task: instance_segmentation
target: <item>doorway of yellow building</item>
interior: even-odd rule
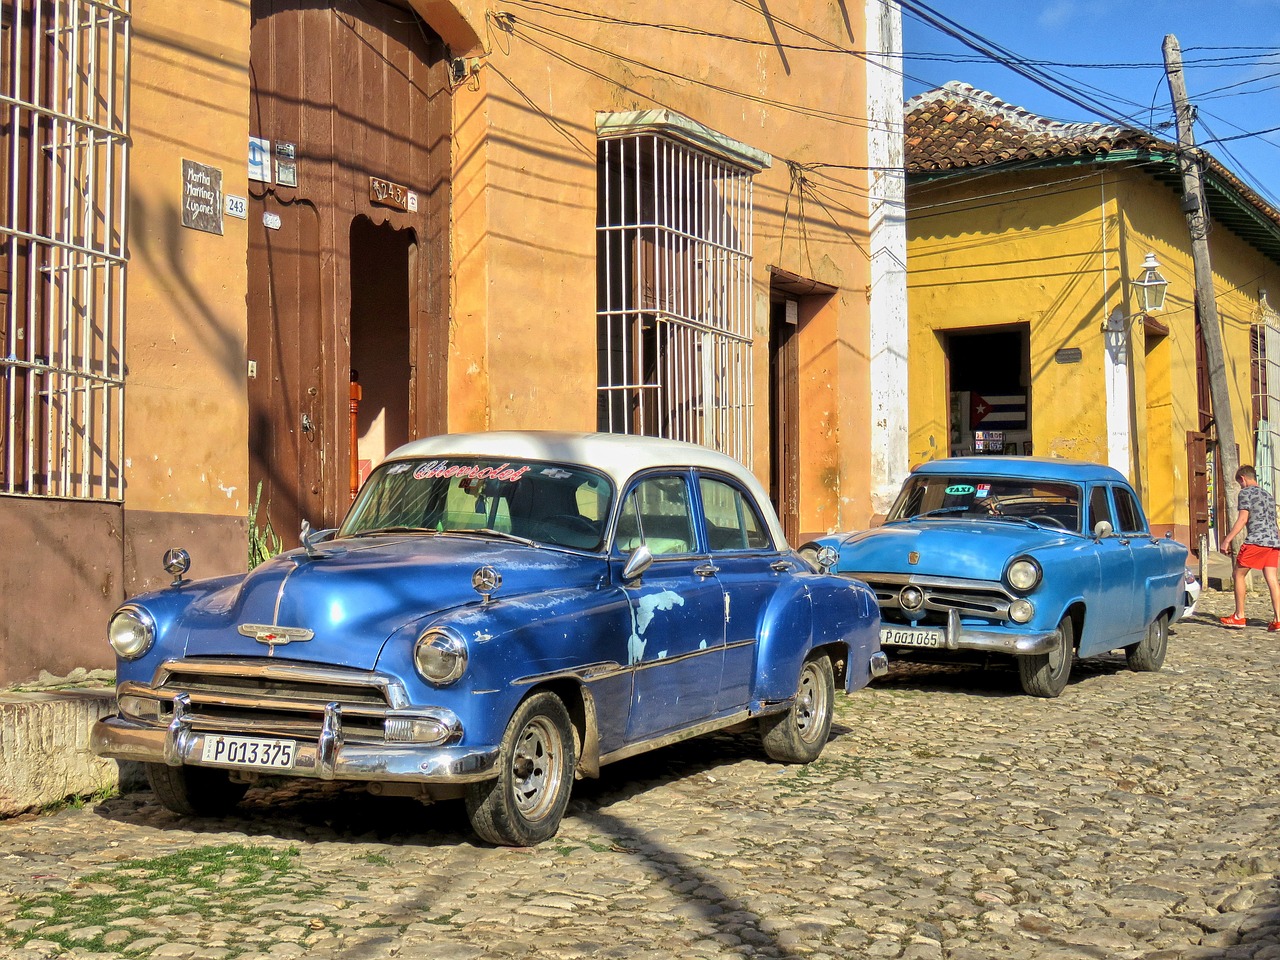
[[[948,368],[950,454],[954,456],[969,455],[1031,455],[1035,452],[1030,419],[1030,371],[1029,328],[1026,324],[1007,327],[948,332],[944,342]]]

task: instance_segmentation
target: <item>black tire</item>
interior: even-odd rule
[[[1074,626],[1070,616],[1065,616],[1057,627],[1058,642],[1054,649],[1044,654],[1017,657],[1022,690],[1029,695],[1044,698],[1057,698],[1066,687],[1071,670],[1074,653]]]
[[[773,760],[788,763],[809,763],[820,755],[829,737],[833,716],[834,692],[834,672],[830,658],[825,654],[818,654],[806,660],[799,674],[794,702],[787,711],[762,717],[758,721],[765,753]]]
[[[1125,648],[1127,663],[1130,670],[1137,672],[1157,672],[1162,668],[1167,651],[1169,622],[1166,614],[1161,614],[1149,625],[1146,636],[1139,642]]]
[[[474,830],[484,840],[495,845],[514,846],[532,846],[555,836],[568,803],[576,767],[576,742],[570,717],[563,703],[553,693],[541,692],[526,699],[516,711],[505,730],[498,761],[498,777],[468,786],[465,799],[467,812]]]
[[[146,763],[146,774],[152,790],[161,805],[177,814],[189,816],[222,816],[238,804],[248,789],[248,784],[233,782],[225,770],[191,766],[171,766],[161,763]]]

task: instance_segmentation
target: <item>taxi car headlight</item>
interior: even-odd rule
[[[125,659],[135,659],[141,656],[149,649],[155,638],[155,620],[144,608],[133,606],[124,606],[113,615],[108,628],[108,640],[115,653]]]
[[[451,631],[440,628],[428,628],[419,637],[414,648],[414,664],[421,676],[429,682],[438,686],[446,686],[460,678],[465,671],[468,659],[467,644],[462,637]]]
[[[1028,600],[1024,598],[1020,598],[1013,601],[1009,607],[1009,616],[1012,621],[1020,624],[1024,624],[1030,621],[1034,615],[1034,605]]]
[[[1033,589],[1040,583],[1042,572],[1039,564],[1034,560],[1028,557],[1021,557],[1014,560],[1006,570],[1006,579],[1009,585],[1016,591],[1025,593]]]

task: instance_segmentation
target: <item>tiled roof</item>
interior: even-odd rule
[[[967,84],[952,80],[942,87],[913,97],[905,103],[906,170],[908,174],[975,167],[1005,162],[1098,154],[1151,147],[1172,149],[1172,145],[1135,130],[1099,123],[1067,123],[1043,118]]]
[[[1103,123],[1068,123],[1041,117],[964,83],[954,81],[910,99],[904,105],[905,170],[909,178],[928,178],[1003,164],[1054,165],[1077,158],[1087,161],[1133,160],[1135,152],[1143,156],[1145,170],[1181,197],[1182,189],[1177,163],[1177,145],[1141,131]],[[1205,189],[1211,213],[1280,264],[1280,213],[1211,155],[1202,152],[1206,168]]]

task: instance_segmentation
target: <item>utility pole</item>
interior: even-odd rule
[[[1196,315],[1199,320],[1205,351],[1211,400],[1217,437],[1217,458],[1225,491],[1228,512],[1234,512],[1238,489],[1235,474],[1239,464],[1220,322],[1215,299],[1208,241],[1209,215],[1205,200],[1200,153],[1195,148],[1193,125],[1195,114],[1194,107],[1188,103],[1179,42],[1171,33],[1164,38],[1163,51],[1167,78],[1176,118],[1178,141],[1178,156],[1183,188],[1183,207],[1189,229],[1194,270]],[[1225,517],[1219,519],[1219,531],[1230,526]]]

